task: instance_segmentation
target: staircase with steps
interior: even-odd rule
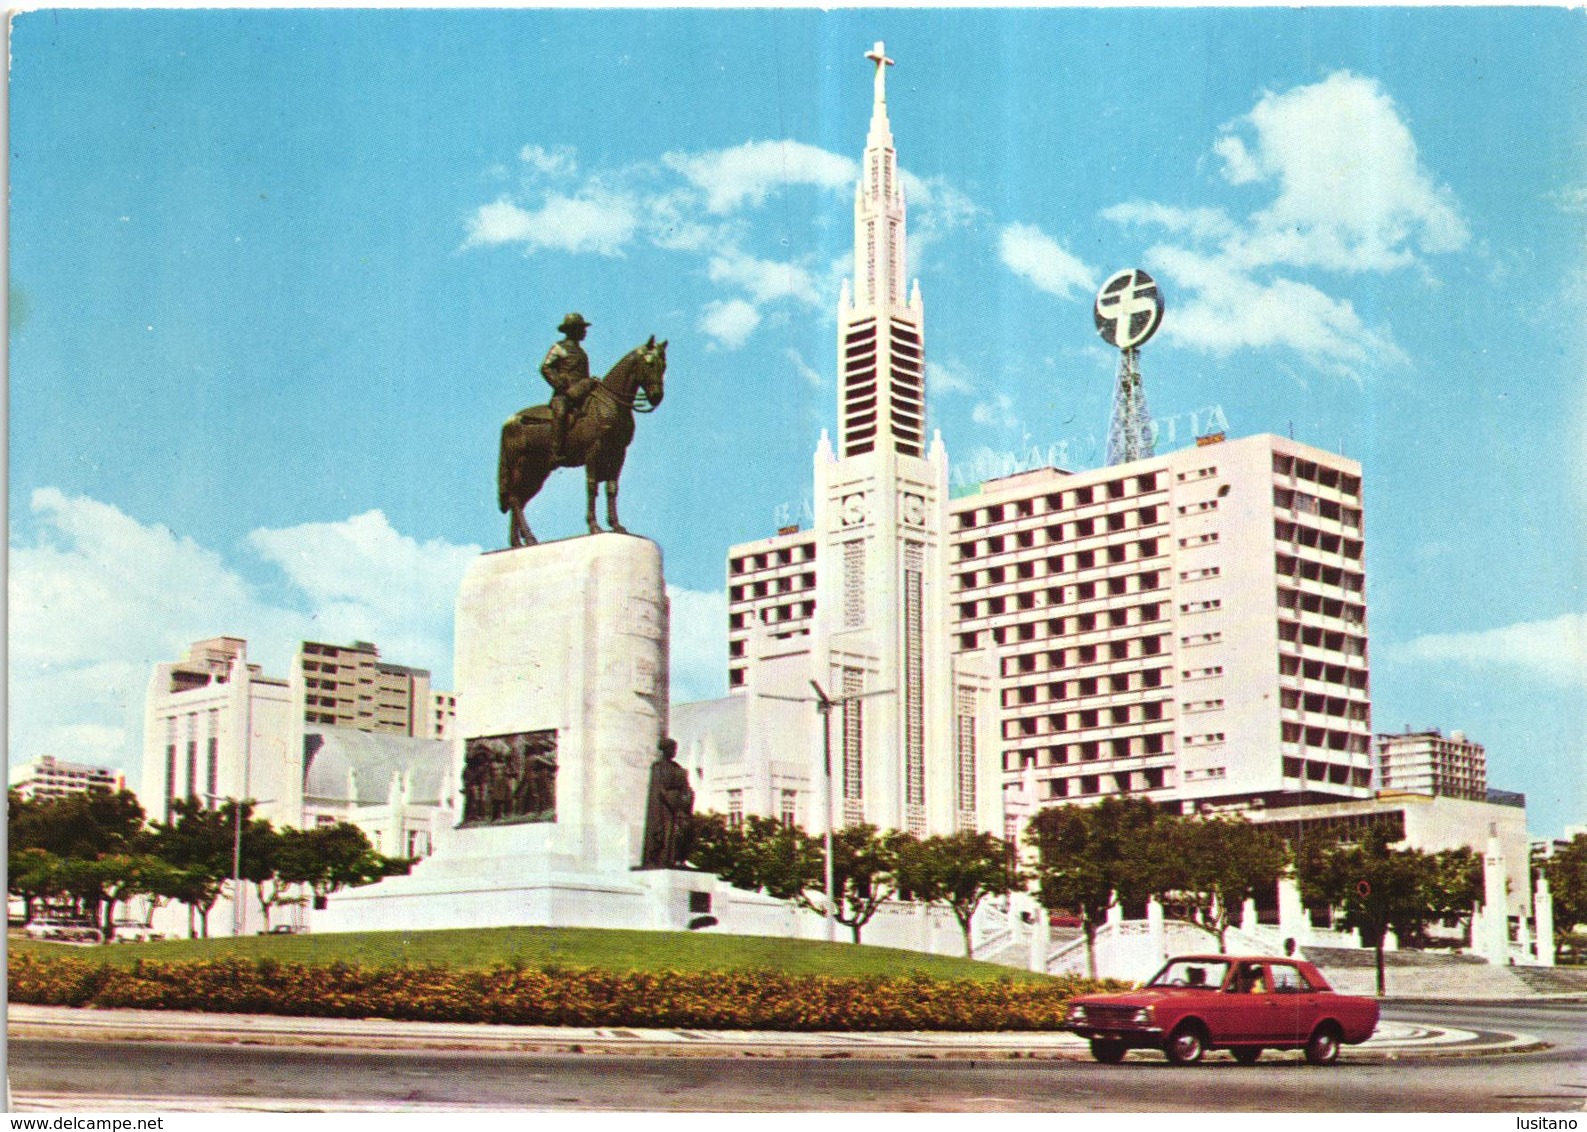
[[[1564,968],[1560,967],[1517,967],[1512,970],[1535,994],[1568,994],[1587,995],[1587,967]]]
[[[1384,952],[1385,968],[1442,968],[1466,966],[1486,967],[1488,962],[1479,956],[1443,951],[1399,950]],[[1306,957],[1326,971],[1348,968],[1363,968],[1375,970],[1376,963],[1374,951],[1370,949],[1338,948],[1307,946],[1305,950]]]

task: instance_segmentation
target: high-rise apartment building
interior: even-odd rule
[[[380,661],[378,648],[371,642],[359,641],[347,646],[304,641],[294,663],[294,674],[300,684],[303,701],[302,717],[306,725],[344,727],[362,731],[398,734],[424,738],[438,737],[437,727],[446,724],[446,710],[455,710],[455,699],[449,708],[441,693],[432,692],[429,671]]]
[[[842,285],[837,319],[837,442],[822,434],[814,458],[813,527],[731,547],[728,558],[729,703],[682,706],[672,717],[681,760],[704,776],[706,804],[725,812],[789,815],[817,828],[823,820],[824,744],[830,740],[834,820],[924,833],[1003,828],[999,776],[983,725],[987,677],[974,659],[954,664],[945,619],[947,459],[940,437],[926,444],[924,312],[918,283],[906,287],[906,210],[886,98],[886,68],[892,63],[879,42],[867,56],[875,66],[872,113],[854,205],[854,277]],[[824,733],[812,699],[812,681],[836,702]]]
[[[1446,738],[1438,728],[1427,731],[1377,735],[1378,786],[1385,791],[1413,793],[1485,802],[1488,797],[1485,750],[1480,744],[1469,741],[1463,731],[1454,731]]]
[[[25,763],[9,767],[7,784],[24,799],[32,801],[47,800],[93,791],[115,793],[126,789],[124,772],[114,768],[59,760],[50,755],[42,755]]]
[[[1279,437],[1262,435],[1231,441],[1218,436],[1165,456],[1073,474],[1049,468],[993,481],[950,504],[950,592],[953,645],[961,655],[985,654],[997,680],[999,750],[1010,790],[1033,781],[1039,804],[1093,801],[1110,794],[1135,794],[1193,809],[1203,805],[1282,805],[1370,796],[1372,764],[1360,466],[1354,461]]]

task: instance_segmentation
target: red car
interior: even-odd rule
[[[1130,1048],[1160,1048],[1175,1065],[1196,1064],[1207,1049],[1227,1048],[1241,1064],[1255,1063],[1264,1048],[1303,1049],[1310,1064],[1324,1065],[1336,1062],[1341,1044],[1360,1044],[1373,1034],[1380,1011],[1375,999],[1336,994],[1313,964],[1293,959],[1195,955],[1173,958],[1142,987],[1128,992],[1079,996],[1071,1002],[1064,1028],[1090,1040],[1092,1054],[1100,1063],[1117,1064]]]

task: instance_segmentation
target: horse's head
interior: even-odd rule
[[[664,377],[666,366],[666,351],[668,340],[663,340],[658,344],[652,334],[647,342],[639,348],[640,366],[638,377],[638,386],[651,410],[660,405],[664,396]]]
[[[603,380],[603,384],[624,403],[630,405],[638,412],[649,412],[662,402],[664,394],[664,377],[667,341],[663,340],[658,345],[653,334],[648,341],[625,354]]]

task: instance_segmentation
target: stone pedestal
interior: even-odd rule
[[[1540,875],[1536,883],[1534,910],[1536,930],[1537,961],[1539,965],[1553,967],[1556,962],[1555,930],[1552,898],[1547,878]]]
[[[427,928],[524,924],[643,928],[688,926],[689,893],[714,893],[714,877],[681,871],[639,872],[648,775],[668,722],[668,614],[659,547],[644,538],[604,534],[482,555],[466,573],[457,602],[455,676],[458,697],[450,827],[437,830],[435,852],[405,876],[337,894],[313,920],[314,931]],[[529,743],[542,752],[554,741],[554,783],[543,783],[534,811],[491,822],[491,806],[470,805],[463,786],[466,758],[483,741],[511,750]],[[554,796],[553,810],[540,808]]]

